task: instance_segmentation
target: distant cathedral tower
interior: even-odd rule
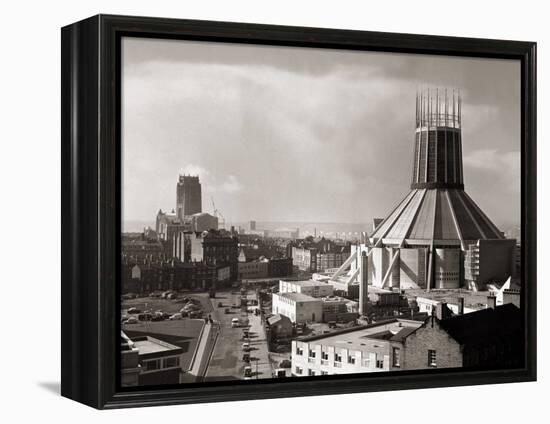
[[[183,221],[184,217],[187,216],[202,212],[202,204],[201,185],[198,176],[180,175],[177,185],[177,194],[176,213],[179,220]]]

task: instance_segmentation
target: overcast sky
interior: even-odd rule
[[[520,65],[516,61],[461,58],[233,44],[125,38],[123,44],[123,220],[153,221],[159,208],[170,210],[175,207],[177,178],[180,173],[198,174],[202,183],[203,211],[212,212],[211,197],[228,221],[236,222],[249,220],[359,223],[368,222],[374,217],[385,217],[392,207],[408,193],[412,169],[416,89],[421,86],[460,88],[463,99],[463,152],[465,189],[498,226],[520,222]]]

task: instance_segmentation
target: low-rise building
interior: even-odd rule
[[[296,281],[288,280],[279,280],[279,293],[299,293],[307,295],[315,298],[322,297],[333,296],[333,287],[332,285],[322,281],[310,280],[300,280]]]
[[[350,310],[350,303],[349,299],[344,298],[336,296],[330,296],[322,298],[322,309],[323,313],[322,317],[322,321],[325,322],[335,321],[340,322],[347,322],[355,320],[358,316],[357,311]]]
[[[423,322],[398,319],[393,319],[374,324],[339,330],[329,334],[301,338],[292,342],[292,374],[296,376],[309,376],[388,371],[401,369],[402,363],[403,340],[406,336],[420,327]]]
[[[183,263],[174,259],[170,261],[160,260],[151,260],[147,259],[136,261],[134,258],[122,257],[122,293],[134,293],[145,294],[156,291],[176,290],[174,291],[199,289],[206,290],[214,286],[220,276],[217,271],[219,268],[205,264],[201,262],[191,262]]]
[[[322,299],[316,298],[300,293],[285,293],[272,293],[272,312],[275,314],[281,314],[287,316],[293,323],[318,322],[322,321],[323,312]]]
[[[269,275],[269,261],[264,259],[265,260],[259,260],[247,262],[238,262],[238,279],[250,279],[267,278]]]
[[[286,339],[291,337],[293,333],[293,324],[291,320],[286,316],[281,314],[276,314],[266,319],[267,324],[269,333],[270,340],[281,339]]]
[[[139,363],[139,350],[123,331],[121,334],[121,387],[139,386],[139,375],[141,371],[141,367]]]
[[[439,303],[434,314],[423,322],[399,319],[393,319],[333,332],[329,334],[301,338],[292,342],[292,374],[296,376],[321,375],[417,369],[471,367],[484,369],[505,368],[518,368],[523,366],[523,334],[520,310],[511,303],[497,307],[493,301],[491,308],[454,316],[444,303]]]
[[[124,380],[127,386],[136,384],[128,384],[135,382],[135,367],[131,370],[129,365],[134,365],[136,360],[136,352],[139,372],[137,375],[138,379],[137,385],[179,384],[183,371],[181,365],[181,355],[184,353],[182,348],[150,336],[138,336],[131,339],[127,337],[123,334],[123,339],[127,348],[122,351],[122,355],[123,363],[129,366],[124,369],[129,372],[123,372]]]
[[[289,244],[288,248],[290,251],[293,262],[300,270],[311,272],[317,272],[339,267],[350,257],[351,248],[349,244],[339,244],[331,240],[323,238],[319,239],[307,238],[299,242]]]

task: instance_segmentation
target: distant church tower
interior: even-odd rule
[[[179,220],[183,221],[184,217],[187,216],[202,212],[202,203],[201,186],[198,176],[192,176],[180,175],[177,185],[177,194],[176,213]]]

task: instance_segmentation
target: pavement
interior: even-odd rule
[[[218,335],[219,329],[219,323],[206,323],[200,337],[193,360],[191,361],[189,371],[184,377],[182,382],[203,381]]]
[[[233,318],[243,316],[240,309],[231,308],[228,315],[224,310],[234,304],[240,304],[240,292],[217,292],[216,298],[211,299],[213,307],[212,318],[219,323],[219,333],[207,368],[205,381],[216,381],[244,379],[244,369],[247,364],[242,360],[243,354],[242,345],[244,341],[242,337],[244,328],[231,328],[231,322]],[[259,316],[248,312],[250,340],[250,365],[252,369],[252,378],[272,378],[272,373],[268,353],[268,346],[264,330]],[[250,291],[246,294],[248,299],[256,299],[255,292]],[[220,301],[222,306],[218,307]],[[252,309],[256,307],[248,307]]]

